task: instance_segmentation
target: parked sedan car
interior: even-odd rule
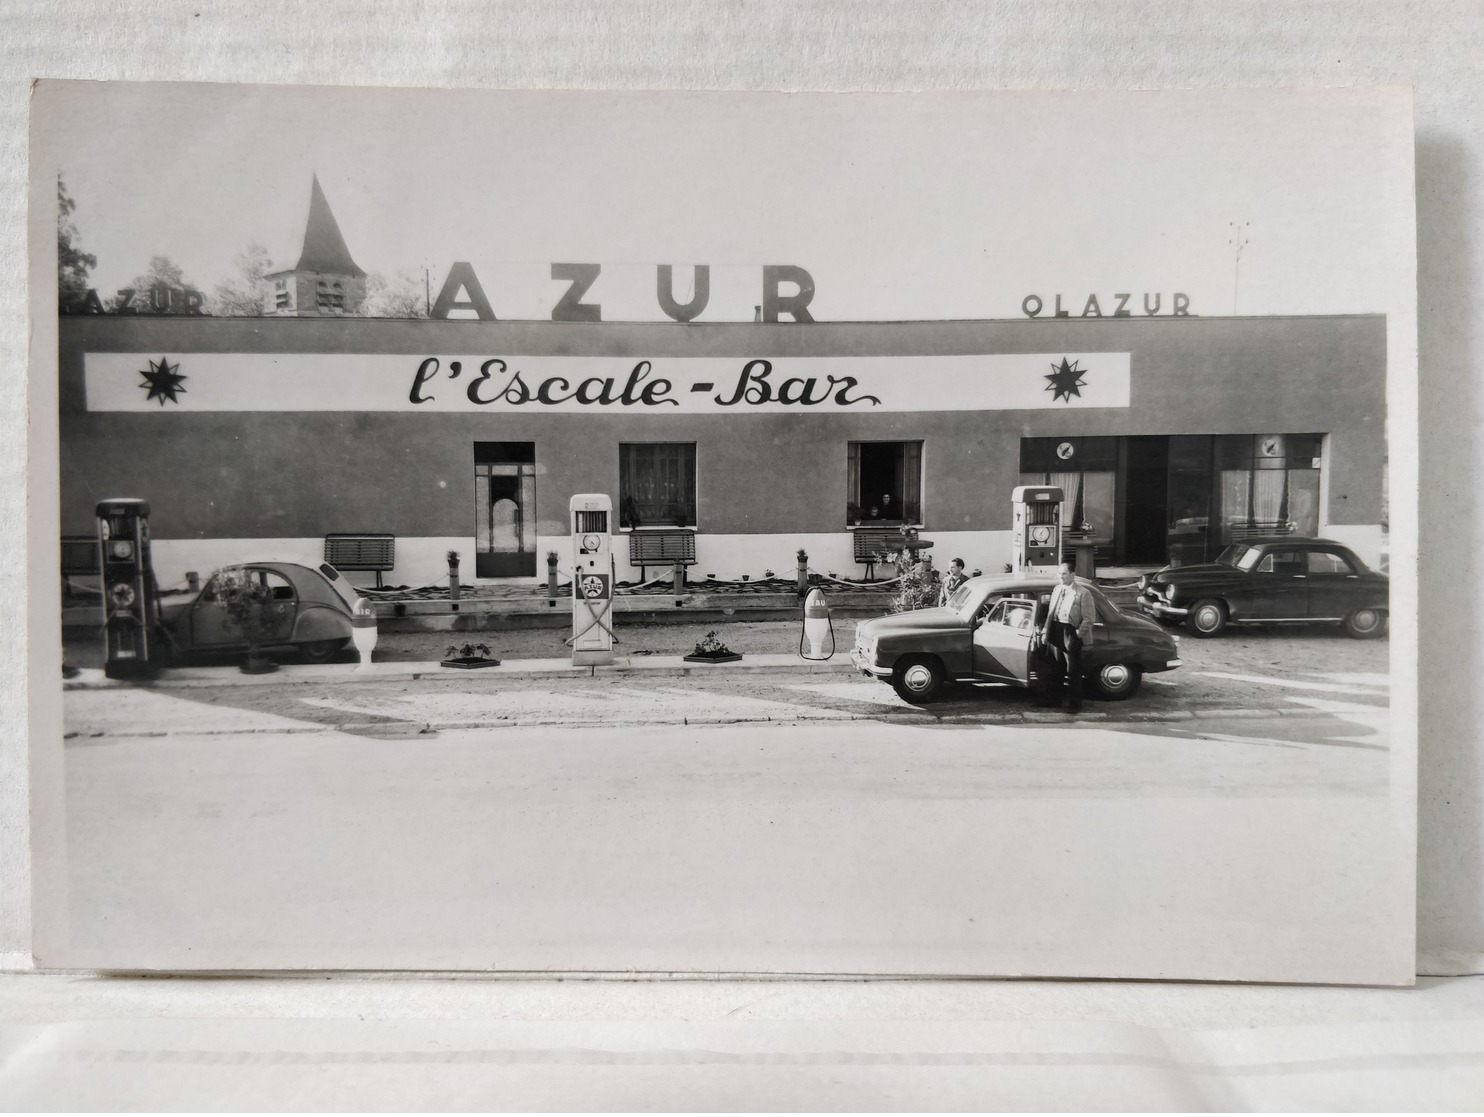
[[[981,681],[1033,688],[1040,682],[1031,643],[1044,618],[1057,579],[1051,575],[973,577],[956,590],[947,605],[867,620],[857,626],[852,661],[862,673],[890,683],[904,700],[918,705],[935,701],[948,681]],[[1167,671],[1180,666],[1177,638],[1149,620],[1123,612],[1093,583],[1083,582],[1093,595],[1097,611],[1092,640],[1084,647],[1083,662],[1092,694],[1108,700],[1124,699],[1136,691],[1144,673]]]
[[[320,663],[330,660],[351,642],[353,630],[352,618],[373,616],[371,606],[337,570],[326,563],[316,568],[290,563],[263,562],[239,564],[265,589],[268,598],[287,607],[273,612],[270,636],[261,643],[265,649],[293,648],[303,662]],[[242,635],[229,621],[225,605],[218,599],[221,571],[216,572],[192,601],[161,606],[161,619],[174,655],[179,656],[195,652],[235,652],[246,648]]]
[[[1166,568],[1140,579],[1138,608],[1166,625],[1187,624],[1198,636],[1217,636],[1231,623],[1336,622],[1357,639],[1381,635],[1388,615],[1389,579],[1368,569],[1349,548],[1329,540],[1288,536],[1249,539],[1225,549],[1214,563]]]

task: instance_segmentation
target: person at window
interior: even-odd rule
[[[1075,714],[1081,710],[1083,685],[1082,648],[1091,639],[1096,615],[1096,605],[1089,587],[1075,578],[1071,564],[1063,564],[1060,573],[1060,583],[1054,590],[1041,636],[1043,644],[1052,651],[1060,677],[1049,680],[1045,699],[1049,705],[1060,706],[1063,681],[1066,687],[1069,711]]]
[[[951,560],[949,571],[943,580],[939,601],[939,605],[946,605],[948,600],[959,587],[968,580],[964,562],[961,558],[956,557]]]

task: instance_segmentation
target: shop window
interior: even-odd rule
[[[903,442],[849,442],[848,450],[847,524],[902,524],[919,526],[923,525],[922,474],[923,443],[919,441]]]
[[[1021,443],[1021,485],[1054,485],[1063,491],[1061,522],[1064,530],[1073,533],[1090,532],[1101,545],[1111,543],[1115,535],[1116,514],[1117,438],[1069,438],[1024,438]]]
[[[1215,438],[1215,455],[1219,475],[1217,492],[1223,543],[1263,534],[1311,536],[1318,534],[1322,434],[1272,434],[1268,435],[1226,435]]]
[[[657,527],[697,527],[696,445],[692,443],[622,443],[620,447],[620,526],[627,529]]]

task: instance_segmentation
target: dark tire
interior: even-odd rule
[[[1226,628],[1228,620],[1228,612],[1224,603],[1214,599],[1203,599],[1198,601],[1191,607],[1187,618],[1189,626],[1195,635],[1208,638],[1217,636]]]
[[[1135,665],[1120,663],[1111,663],[1103,666],[1092,673],[1088,678],[1092,693],[1103,700],[1116,701],[1128,698],[1138,690],[1142,677],[1142,669]]]
[[[899,697],[910,704],[923,705],[934,702],[941,694],[945,680],[945,673],[941,662],[934,656],[917,655],[904,657],[897,662],[893,670],[892,685]]]
[[[320,664],[328,662],[332,659],[347,645],[348,641],[343,640],[324,640],[307,642],[297,645],[297,652],[301,662],[313,664]]]
[[[1377,638],[1386,628],[1386,614],[1383,610],[1371,608],[1363,608],[1352,611],[1345,619],[1343,625],[1346,634],[1357,639]]]

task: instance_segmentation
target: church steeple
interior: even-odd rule
[[[264,277],[269,286],[265,296],[265,314],[282,316],[333,316],[358,314],[364,302],[366,273],[354,261],[316,175],[312,179],[310,204],[300,256],[294,267],[270,273]]]

